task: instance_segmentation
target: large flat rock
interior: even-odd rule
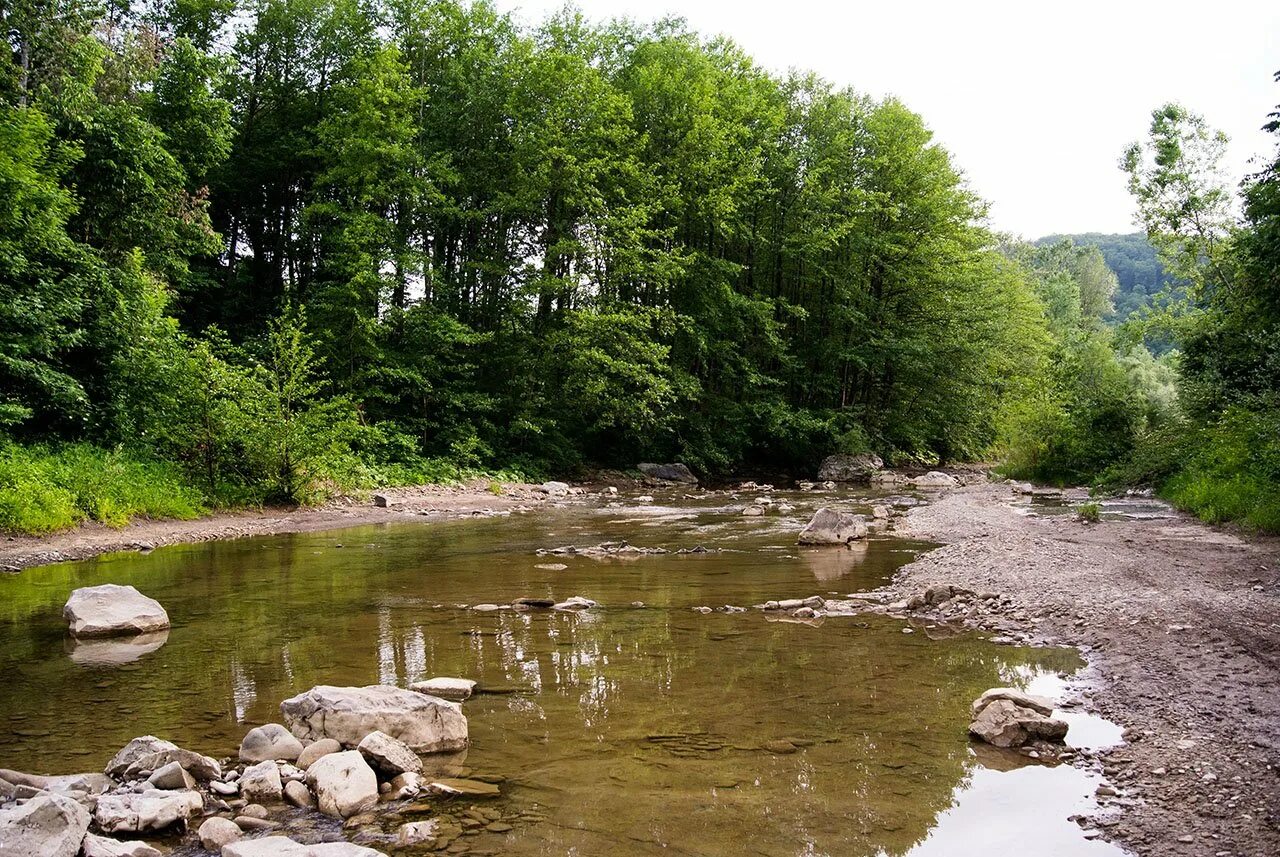
[[[285,722],[295,736],[304,741],[332,738],[347,747],[356,747],[370,733],[380,731],[404,743],[416,753],[450,752],[464,749],[468,744],[468,725],[460,705],[435,697],[392,686],[342,687],[321,685],[284,701],[281,708]]]

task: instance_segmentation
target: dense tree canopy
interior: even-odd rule
[[[99,7],[85,0],[12,5],[3,15],[12,58],[4,77],[0,200],[3,426],[14,440],[84,439],[142,447],[184,466],[209,497],[302,496],[325,480],[376,478],[441,457],[469,465],[560,469],[673,456],[714,472],[755,465],[802,467],[839,448],[930,460],[983,454],[995,441],[1003,401],[1023,390],[1043,360],[1045,316],[1029,279],[982,227],[984,209],[920,118],[896,100],[876,101],[799,72],[778,78],[724,39],[705,40],[676,22],[591,24],[569,9],[526,31],[485,3],[447,0],[211,0]]]

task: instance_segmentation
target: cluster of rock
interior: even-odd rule
[[[886,485],[903,484],[922,489],[938,489],[959,487],[962,483],[954,476],[941,471],[930,471],[924,474],[912,477],[884,469],[884,462],[877,455],[866,453],[857,455],[839,454],[829,456],[821,462],[817,477],[824,487],[834,487],[835,483],[847,482]],[[801,483],[802,489],[815,487],[815,483]]]
[[[767,494],[758,496],[742,509],[743,516],[754,517],[763,516],[767,513],[773,512],[783,515],[787,515],[794,511],[794,507],[783,501],[779,501]]]
[[[972,704],[972,721],[968,730],[972,737],[999,748],[1014,748],[1043,743],[1062,744],[1069,730],[1066,722],[1052,717],[1054,707],[1051,701],[1010,688],[994,688],[986,691]]]
[[[484,603],[471,606],[469,609],[480,612],[496,612],[506,610],[524,611],[541,609],[565,612],[576,612],[593,609],[599,606],[598,602],[583,596],[572,596],[562,601],[558,601],[552,598],[524,597],[519,598],[509,604]]]
[[[235,758],[219,761],[150,735],[133,739],[110,760],[103,773],[48,778],[0,770],[0,857],[159,857],[161,852],[136,837],[197,828],[196,837],[204,848],[223,857],[373,857],[383,852],[343,841],[304,844],[282,835],[253,838],[282,828],[267,807],[288,805],[347,820],[373,809],[380,803],[413,799],[422,794],[492,796],[499,792],[491,782],[426,777],[421,755],[459,751],[468,746],[468,727],[459,702],[471,695],[474,681],[441,677],[418,683],[409,689],[386,686],[354,687],[318,686],[281,703],[283,724],[267,724],[248,730]],[[426,841],[424,822],[415,822],[396,832],[397,841],[408,844]],[[433,828],[432,841],[442,832]]]
[[[645,547],[632,545],[625,541],[603,542],[593,546],[578,546],[570,545],[553,548],[543,548],[536,551],[537,556],[576,556],[592,558],[615,557],[636,557],[650,555],[658,555],[670,553],[666,548],[656,547]]]

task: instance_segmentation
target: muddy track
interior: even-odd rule
[[[904,568],[891,587],[900,598],[939,582],[1010,595],[1014,602],[999,620],[1003,629],[1036,642],[1078,645],[1087,655],[1095,680],[1082,690],[1085,705],[1125,727],[1129,742],[1099,756],[1106,779],[1120,794],[1099,799],[1113,811],[1086,823],[1140,855],[1208,855],[1252,857],[1280,854],[1280,539],[1246,539],[1188,520],[1118,520],[1088,526],[1066,515],[1029,518],[1015,510],[1008,485],[976,485],[949,492],[912,512],[896,527],[898,534],[942,542],[946,545]]]

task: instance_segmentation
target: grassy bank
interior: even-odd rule
[[[84,443],[55,446],[23,446],[11,444],[0,447],[0,530],[18,534],[44,534],[66,529],[91,520],[119,528],[136,517],[192,519],[206,511],[200,492],[189,485],[179,469],[167,463],[139,457],[120,450],[107,450]]]

